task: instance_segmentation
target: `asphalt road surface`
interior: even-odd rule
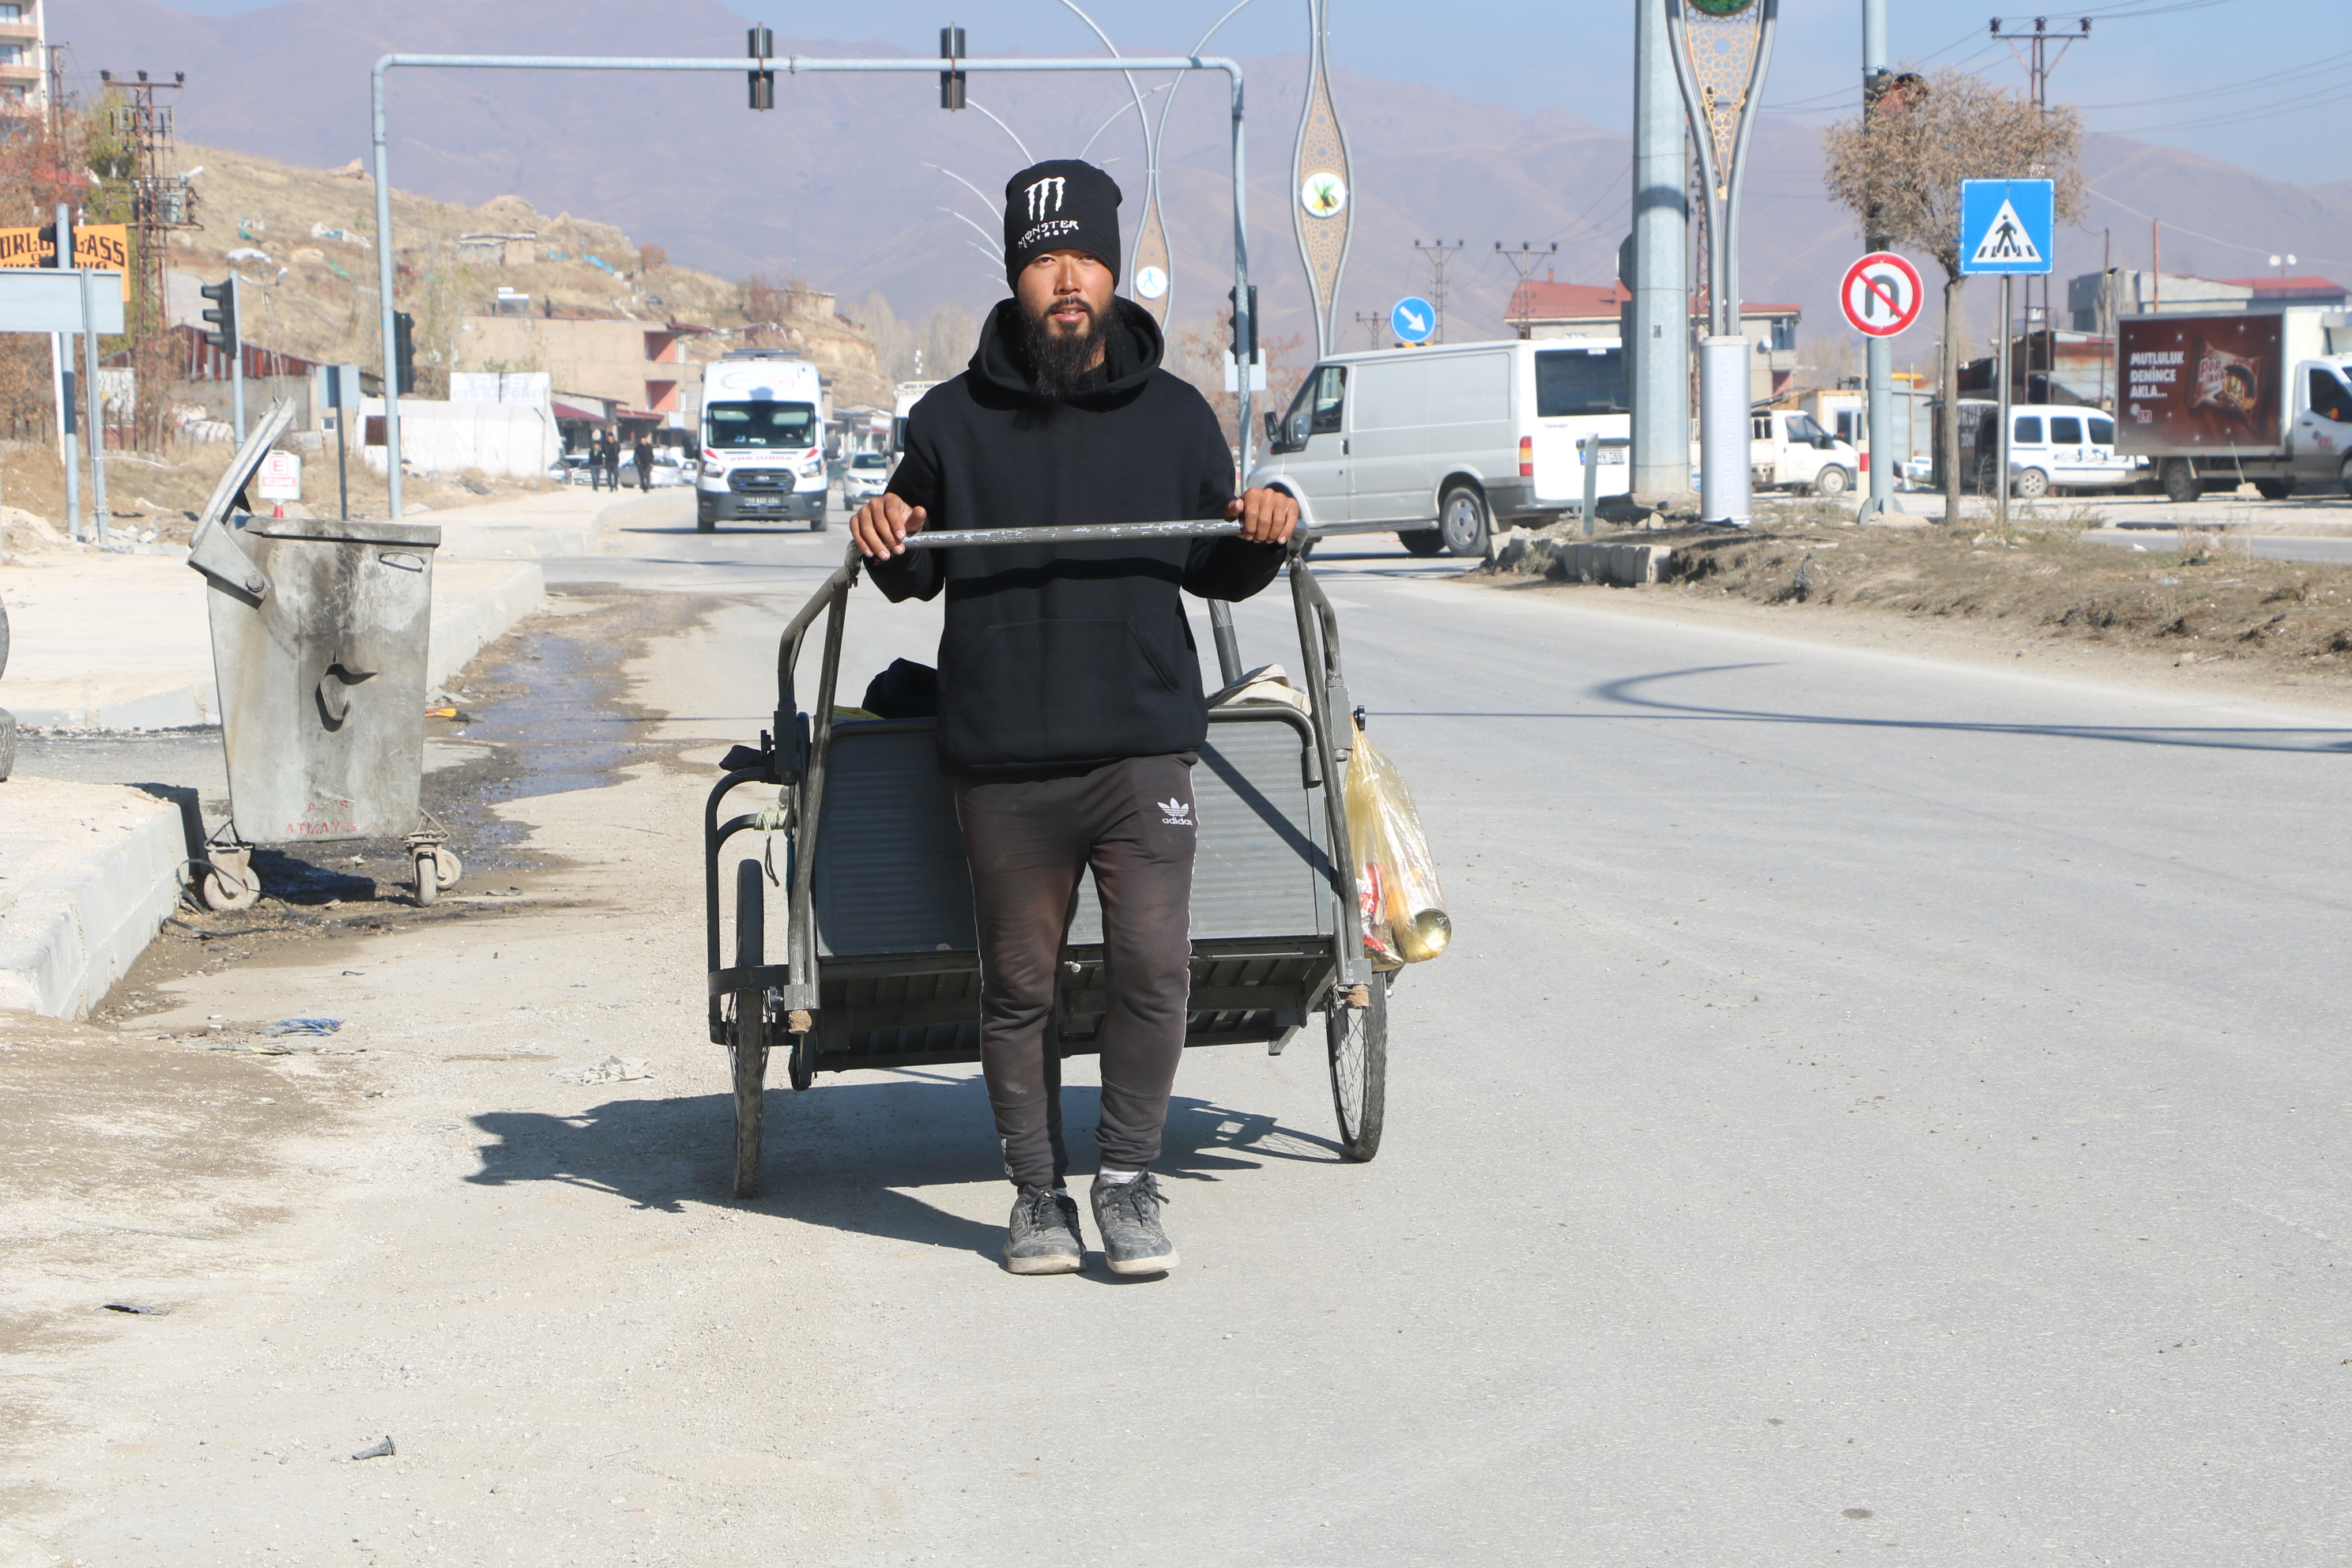
[[[1414,786],[1446,880],[1455,943],[1394,989],[1387,1142],[1370,1165],[1339,1161],[1319,1049],[1196,1051],[1183,1067],[1163,1173],[1185,1268],[1163,1280],[1007,1277],[994,1264],[1007,1203],[982,1095],[967,1069],[858,1075],[771,1092],[766,1195],[729,1196],[724,1055],[701,1037],[698,804],[718,747],[766,721],[780,619],[840,556],[844,534],[680,526],[622,531],[597,559],[550,564],[571,597],[690,595],[697,616],[629,658],[627,699],[679,760],[517,807],[572,864],[566,908],[345,943],[334,957],[189,979],[180,1016],[277,1016],[341,991],[373,1054],[289,1080],[325,1109],[287,1144],[279,1202],[220,1253],[130,1236],[145,1280],[183,1305],[77,1344],[12,1484],[40,1551],[113,1564],[249,1563],[1350,1565],[1536,1563],[2311,1564],[2352,1555],[2343,1454],[2352,1435],[2343,1016],[2351,721],[1674,625],[1464,584],[1378,540],[1316,560],[1342,618],[1352,692]],[[842,700],[893,654],[926,657],[937,615],[859,591]],[[1281,584],[1240,613],[1248,661],[1297,660]],[[651,1058],[652,1080],[573,1088],[549,1072],[613,1053]],[[1074,1062],[1071,1123],[1092,1125],[1091,1063]],[[345,1458],[391,1431],[397,1458]]]

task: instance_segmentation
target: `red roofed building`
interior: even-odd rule
[[[1506,312],[1506,322],[1519,339],[1548,339],[1619,336],[1622,308],[1631,301],[1631,293],[1619,282],[1605,287],[1559,282],[1548,276],[1545,279],[1526,279],[1516,289]],[[1796,304],[1743,301],[1741,314],[1743,331],[1751,342],[1751,399],[1761,403],[1787,392],[1797,366],[1796,330],[1801,320],[1801,309]],[[1704,300],[1695,300],[1693,331],[1704,331]]]

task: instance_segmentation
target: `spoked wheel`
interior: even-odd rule
[[[1343,1154],[1351,1162],[1370,1162],[1377,1153],[1381,1135],[1385,1096],[1387,976],[1376,975],[1370,987],[1370,1005],[1360,1009],[1335,1003],[1325,1010],[1333,1096]]]
[[[734,1019],[730,1040],[735,1119],[735,1194],[742,1199],[757,1196],[761,1152],[764,1082],[769,1046],[766,988],[750,988],[735,992]],[[735,965],[740,968],[763,964],[763,875],[761,861],[750,858],[739,862],[736,906],[737,921]]]

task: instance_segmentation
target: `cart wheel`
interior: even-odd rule
[[[794,1090],[805,1090],[813,1085],[815,1073],[814,1059],[815,1043],[813,1032],[793,1036],[787,1061],[788,1079]]]
[[[764,1080],[768,1051],[766,990],[761,988],[737,991],[731,1049],[735,1125],[735,1194],[746,1199],[757,1195],[761,1155]],[[739,863],[737,881],[736,967],[763,964],[764,887],[761,863],[748,858]]]
[[[1384,1111],[1388,984],[1378,975],[1370,986],[1370,1005],[1358,1010],[1335,1002],[1325,1009],[1334,1103],[1344,1156],[1351,1162],[1368,1162],[1376,1155],[1381,1141]]]
[[[213,868],[205,874],[201,887],[203,903],[215,912],[227,912],[247,909],[257,903],[260,894],[257,878],[248,869],[240,875]]]
[[[462,879],[463,864],[458,855],[446,846],[436,845],[430,851],[436,866],[436,882],[440,888],[453,887]]]
[[[415,879],[415,901],[418,907],[429,907],[436,902],[439,888],[439,869],[436,857],[429,848],[419,852],[414,857]]]

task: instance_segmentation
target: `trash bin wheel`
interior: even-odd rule
[[[463,873],[463,864],[459,856],[446,845],[436,845],[431,847],[431,855],[436,864],[436,880],[440,888],[452,887],[459,881]]]
[[[241,874],[215,868],[205,871],[201,883],[202,900],[206,908],[215,912],[228,912],[248,909],[257,903],[260,894],[257,877],[248,869]]]
[[[739,1198],[757,1196],[761,1154],[764,1080],[768,1051],[767,993],[762,988],[737,991],[730,1043],[735,1131],[734,1192]],[[761,863],[748,858],[739,863],[736,883],[736,967],[750,967],[763,964],[764,887]]]
[[[419,907],[429,907],[436,901],[440,882],[438,860],[431,847],[417,849],[413,860],[415,879],[415,902]]]
[[[1333,1097],[1344,1157],[1352,1162],[1369,1162],[1378,1153],[1384,1115],[1388,978],[1376,974],[1369,989],[1370,1004],[1362,1008],[1349,1007],[1336,998],[1326,1009],[1327,1034]]]

